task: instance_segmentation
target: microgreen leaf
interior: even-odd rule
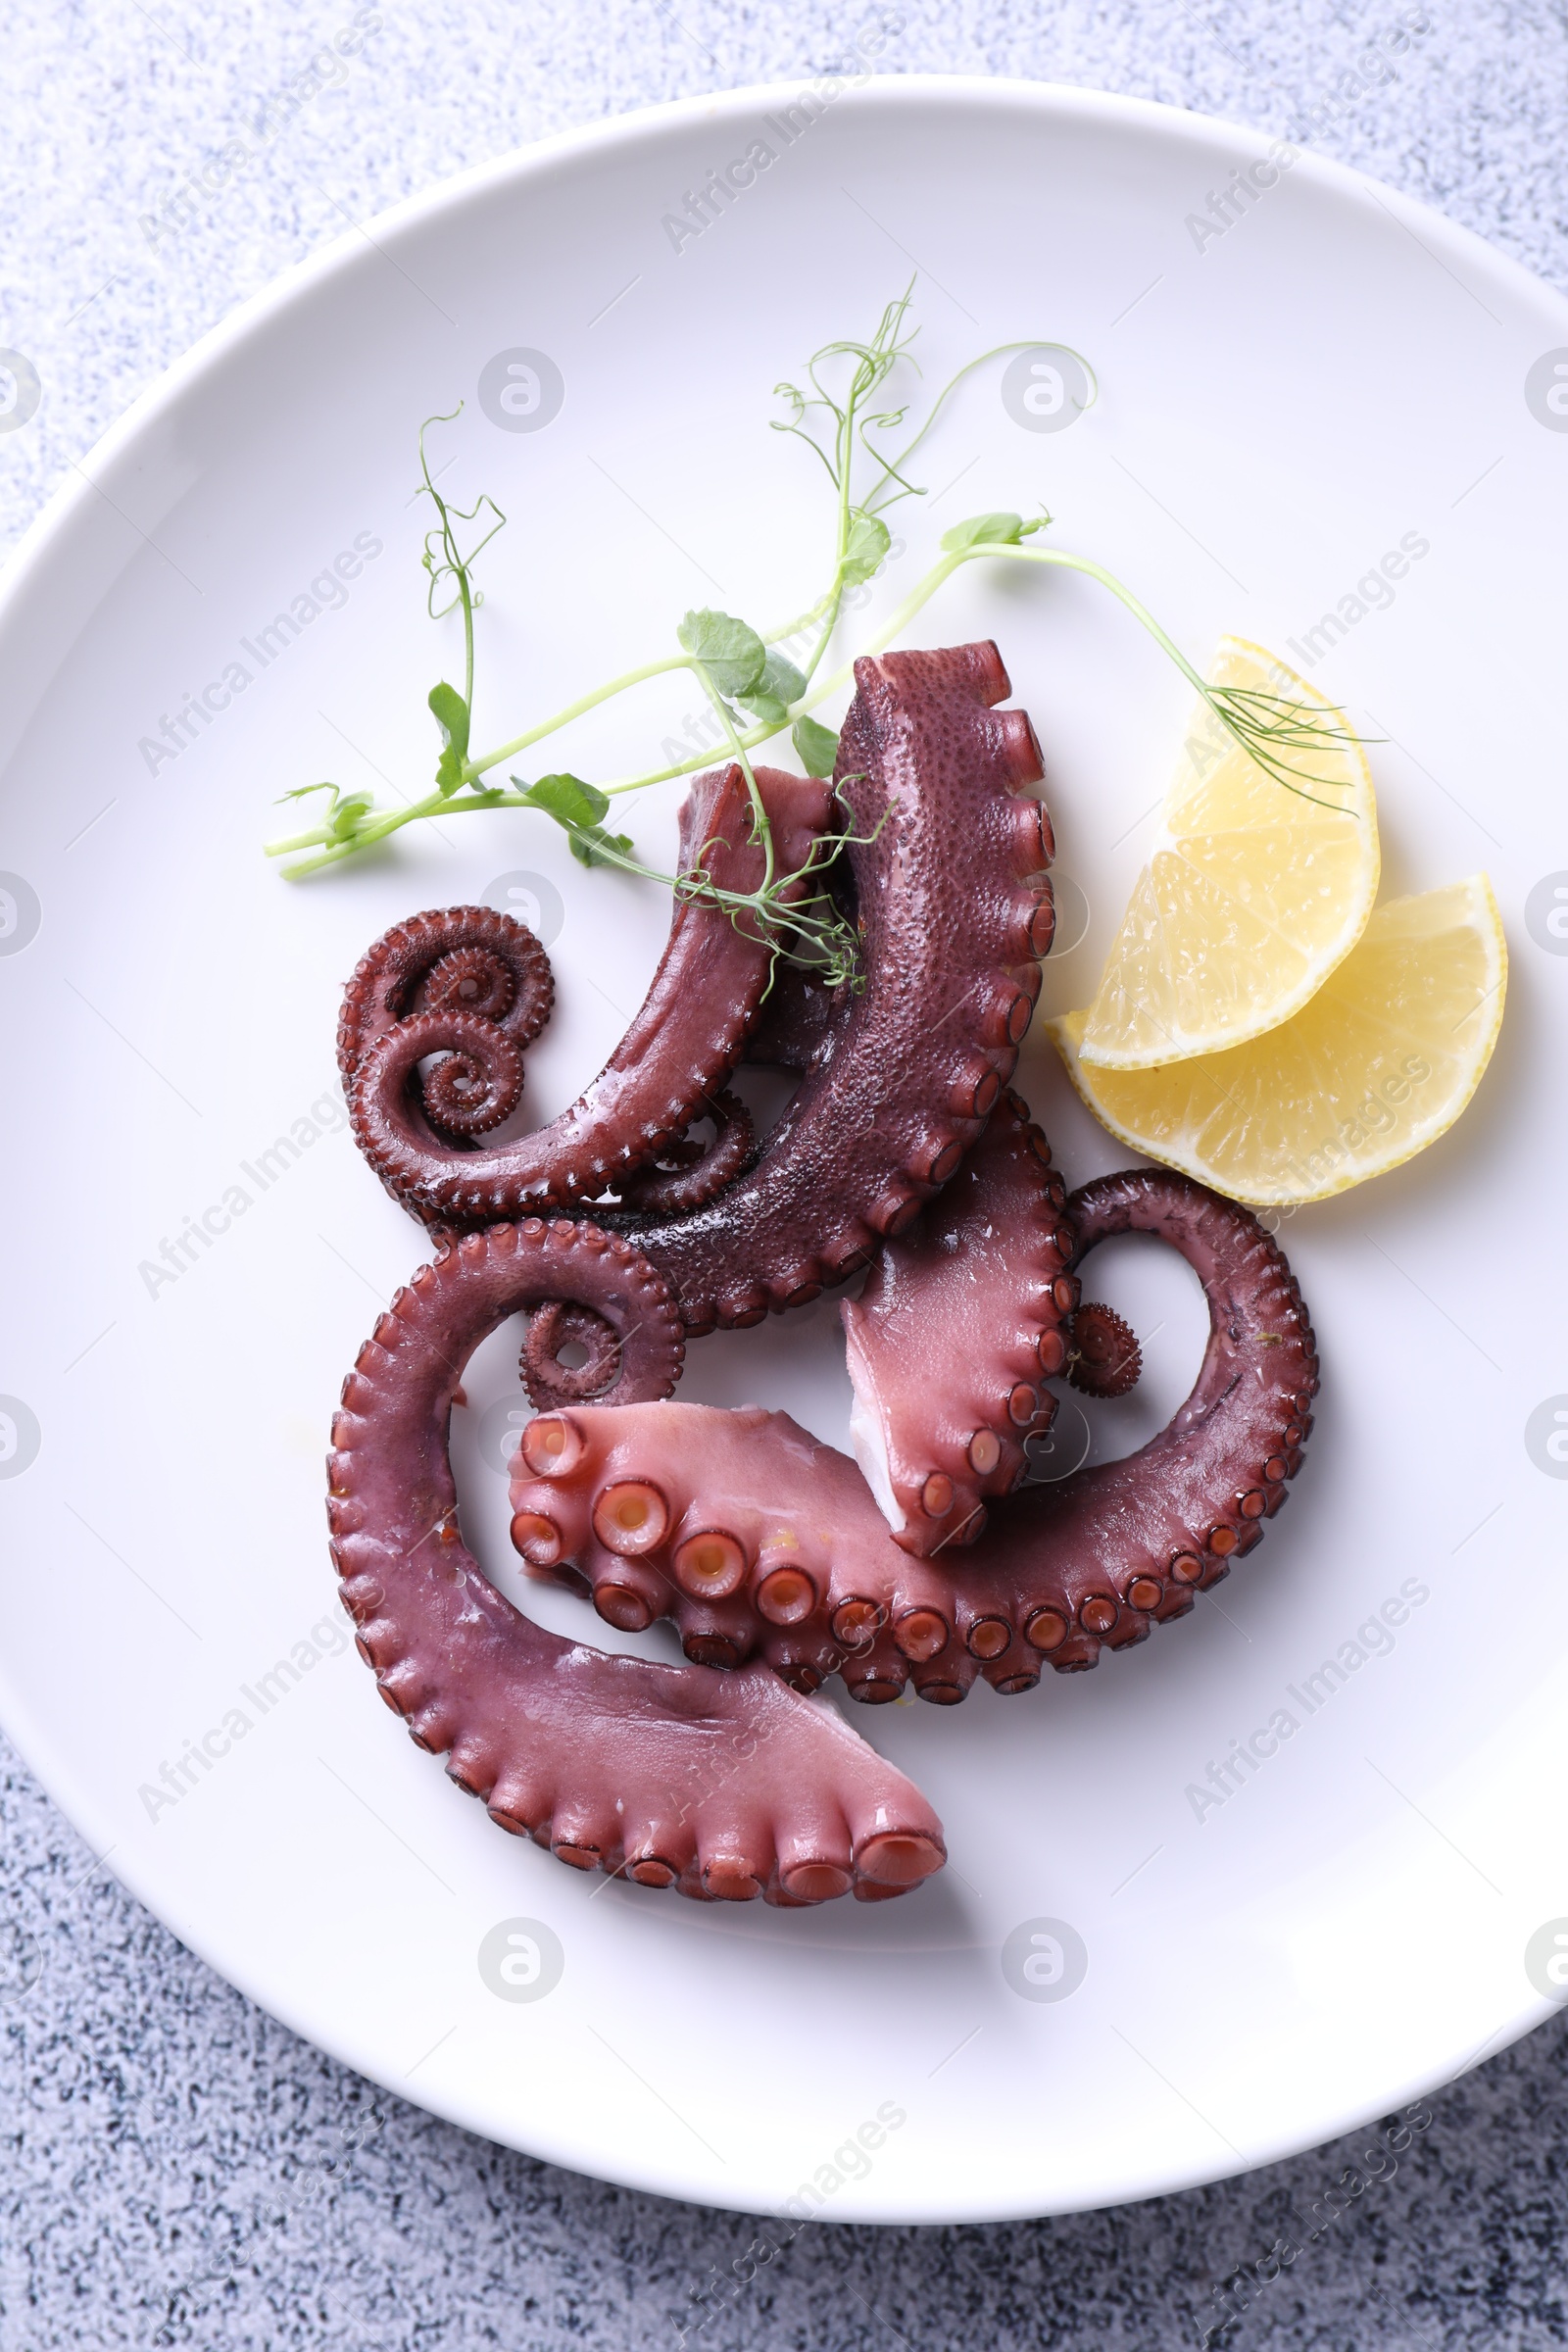
[[[799,668],[774,648],[767,652],[758,690],[790,705],[806,692],[807,680]]]
[[[796,665],[775,650],[768,650],[760,678],[755,689],[738,697],[741,707],[757,718],[774,726],[785,724],[790,706],[806,694],[808,680]]]
[[[598,825],[607,813],[610,806],[608,797],[597,788],[569,773],[558,773],[545,776],[522,790],[523,804],[543,809],[567,831]]]
[[[572,856],[585,866],[618,862],[629,857],[633,847],[630,835],[609,833],[602,822],[611,806],[607,794],[570,773],[556,773],[539,779],[533,785],[521,788],[520,779],[512,779],[519,786],[522,802],[551,815],[567,834]]]
[[[364,790],[345,795],[333,782],[325,780],[311,785],[294,789],[279,797],[283,801],[301,800],[319,792],[330,794],[328,810],[322,825],[321,840],[335,844],[352,843],[358,835],[363,819],[373,812],[373,795]]]
[[[836,734],[808,715],[803,715],[795,723],[791,733],[794,746],[808,773],[823,779],[832,774],[837,760],[839,742]]]
[[[759,688],[766,663],[766,650],[760,637],[745,622],[733,616],[709,610],[688,612],[677,629],[680,645],[703,664],[716,692],[727,697],[743,696]]]
[[[449,795],[461,785],[468,749],[469,710],[463,697],[449,684],[443,681],[430,690],[427,702],[441,731],[444,747],[437,765],[436,776],[438,791]]]
[[[630,858],[634,844],[628,834],[611,834],[604,826],[595,826],[571,833],[569,845],[572,856],[586,867],[609,863],[618,864]]]
[[[339,798],[332,810],[329,820],[330,836],[334,842],[351,841],[358,833],[361,821],[373,808],[373,797],[368,792],[361,791]]]
[[[942,535],[940,546],[946,552],[960,552],[978,543],[997,544],[1016,544],[1027,529],[1039,528],[1038,524],[1024,525],[1021,515],[1010,512],[993,512],[971,517],[954,526]]]
[[[889,526],[877,515],[858,511],[853,514],[842,569],[845,586],[858,585],[873,576],[885,559],[891,542]]]
[[[901,500],[926,497],[907,466],[955,392],[979,368],[1025,344],[1001,345],[965,363],[929,406],[913,436],[896,454],[883,441],[903,427],[910,403],[893,376],[920,372],[912,352],[911,282],[885,308],[870,338],[829,341],[808,363],[804,386],[779,385],[788,413],[773,428],[806,442],[826,470],[835,493],[833,565],[825,590],[804,613],[760,633],[732,614],[707,610],[688,612],[679,628],[680,648],[600,686],[486,755],[470,749],[475,613],[482,601],[472,567],[506,518],[486,493],[466,510],[448,504],[427,462],[427,430],[460,415],[428,417],[419,434],[420,494],[430,499],[437,519],[422,548],[432,618],[462,610],[464,670],[462,692],[444,681],[427,698],[444,741],[433,791],[390,808],[324,781],[285,797],[328,794],[326,815],[291,839],[267,844],[290,880],[355,857],[410,822],[504,806],[536,808],[563,828],[574,858],[586,865],[608,864],[674,889],[679,903],[710,902],[753,936],[759,926],[775,959],[788,958],[853,987],[864,985],[855,925],[825,883],[827,867],[858,835],[824,834],[801,867],[784,875],[775,869],[770,829],[746,752],[786,725],[805,702],[836,628],[892,551],[884,512]],[[711,754],[708,747],[688,758],[666,740],[662,766],[601,789],[564,772],[505,792],[481,779],[589,710],[648,679],[684,670],[694,673],[751,788],[754,825],[766,850],[764,879],[753,892],[730,892],[702,871],[660,876],[638,859],[630,836],[607,829],[612,799],[697,769]],[[972,516],[943,536],[943,554],[865,650],[891,643],[967,555],[1062,565],[1091,575],[1115,594],[1188,677],[1237,743],[1284,789],[1345,783],[1343,773],[1314,777],[1298,756],[1356,738],[1308,704],[1272,692],[1208,686],[1138,600],[1100,564],[1060,549],[1032,549],[1023,543],[1052,522],[1044,510],[1031,521],[1002,511]],[[792,729],[796,751],[809,773],[824,778],[836,771],[840,740],[803,711]],[[803,669],[767,644],[807,647]],[[831,685],[849,682],[849,663]]]

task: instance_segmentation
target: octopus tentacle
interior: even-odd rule
[[[895,1698],[909,1685],[931,1703],[954,1703],[980,1678],[1006,1694],[1033,1687],[1046,1665],[1074,1672],[1192,1608],[1195,1596],[1255,1545],[1301,1465],[1319,1375],[1310,1322],[1285,1256],[1248,1211],[1168,1171],[1151,1168],[1098,1181],[1067,1201],[1080,1258],[1109,1234],[1145,1230],[1175,1244],[1198,1272],[1209,1303],[1210,1337],[1194,1390],[1165,1430],[1137,1453],[998,1500],[985,1535],[971,1547],[919,1557],[896,1544],[858,1466],[781,1415],[662,1402],[607,1413],[590,1405],[527,1430],[512,1484],[514,1509],[549,1521],[558,1559],[573,1561],[601,1604],[622,1588],[672,1617],[694,1657],[764,1662],[800,1690],[838,1672],[854,1697],[872,1704]],[[648,1505],[633,1546],[625,1545],[605,1496],[634,1490]]]
[[[1054,919],[1046,869],[1054,851],[1044,803],[1022,795],[1043,773],[1036,735],[1025,712],[993,709],[1011,691],[997,647],[988,642],[939,652],[892,653],[856,662],[857,693],[841,732],[835,786],[855,827],[846,855],[862,947],[863,986],[838,992],[831,1022],[795,1096],[753,1167],[703,1209],[679,1219],[615,1221],[664,1272],[691,1333],[749,1324],[811,1298],[866,1262],[880,1241],[902,1232],[956,1171],[1011,1074],[1037,994]]]
[[[702,1114],[714,1121],[715,1135],[706,1147],[677,1137],[662,1148],[656,1158],[621,1183],[619,1190],[622,1203],[641,1212],[662,1214],[691,1211],[706,1204],[741,1173],[755,1151],[755,1131],[749,1110],[739,1098],[725,1089],[703,1106]]]
[[[733,1675],[609,1655],[548,1634],[520,1614],[485,1578],[463,1542],[447,1442],[451,1405],[466,1362],[478,1343],[515,1308],[568,1296],[613,1322],[621,1350],[616,1395],[645,1393],[666,1379],[681,1343],[678,1319],[658,1274],[627,1246],[588,1225],[533,1220],[466,1236],[398,1294],[345,1383],[330,1454],[328,1514],[342,1595],[383,1697],[423,1749],[448,1755],[447,1774],[508,1831],[531,1837],[573,1867],[611,1871],[701,1898],[815,1902],[852,1890],[864,1900],[902,1893],[945,1860],[940,1825],[920,1794],[835,1717],[793,1694],[761,1666]],[[536,1567],[549,1565],[551,1521],[522,1514],[514,1537]]]
[[[448,968],[416,1000],[412,993],[422,972],[406,949],[379,943],[361,966],[341,1027],[351,1119],[359,1147],[389,1188],[427,1222],[479,1223],[537,1207],[586,1201],[686,1129],[736,1060],[773,964],[773,946],[752,916],[736,918],[709,898],[677,893],[668,942],[644,1004],[615,1053],[581,1098],[545,1128],[512,1141],[463,1149],[442,1128],[477,1137],[509,1115],[521,1092],[517,1002],[499,1022],[464,1000],[465,973]],[[733,764],[697,779],[681,815],[681,872],[704,870],[714,887],[745,894],[760,886],[764,870],[742,770]],[[830,796],[824,784],[764,767],[754,770],[772,827],[775,873],[797,875],[827,821]],[[398,932],[423,924],[443,952],[467,943],[464,924],[429,915]],[[438,1053],[449,1056],[423,1084],[423,1107],[417,1098],[419,1064]],[[544,953],[519,924],[510,926],[539,956]],[[387,969],[397,970],[397,984],[380,982]]]
[[[527,1394],[536,1410],[593,1398],[608,1393],[621,1366],[619,1337],[612,1323],[595,1309],[570,1300],[553,1300],[539,1307],[530,1318],[518,1366]],[[561,1359],[561,1350],[570,1344],[582,1348],[585,1359],[580,1366],[567,1366]]]
[[[1025,1437],[1050,1427],[1057,1402],[1042,1382],[1060,1373],[1069,1358],[1063,1324],[1077,1304],[1076,1235],[1064,1211],[1066,1185],[1051,1164],[1050,1145],[1019,1098],[1008,1093],[959,1171],[907,1234],[886,1245],[858,1299],[841,1307],[856,1403],[850,1424],[855,1455],[899,1545],[925,1555],[975,1543],[986,1525],[986,1498],[1009,1493],[1026,1475]]]
[[[515,973],[508,962],[474,947],[454,950],[429,970],[422,990],[423,1009],[440,1010],[449,1008],[473,1012],[499,1025],[505,1022],[517,995]]]
[[[1248,1210],[1165,1168],[1147,1168],[1097,1180],[1070,1197],[1067,1210],[1079,1233],[1079,1263],[1102,1239],[1129,1232],[1150,1233],[1177,1247],[1200,1277],[1209,1309],[1210,1334],[1195,1387],[1164,1431],[1139,1451],[1012,1497],[995,1513],[992,1560],[1004,1582],[1019,1582],[1027,1564],[1045,1556],[1053,1563],[1053,1585],[1017,1623],[1023,1645],[1061,1672],[1093,1667],[1102,1645],[1119,1649],[1145,1638],[1153,1624],[1189,1612],[1196,1591],[1208,1588],[1256,1545],[1301,1465],[1320,1378],[1314,1337],[1299,1287],[1284,1254]]]
[[[554,983],[547,955],[532,933],[514,918],[482,905],[422,912],[395,925],[364,955],[345,990],[338,1022],[337,1049],[340,1073],[347,1095],[368,1051],[409,1018],[428,1011],[465,1011],[486,1020],[519,1056],[545,1027],[554,1003]]]
[[[412,1055],[404,1082],[417,1085],[427,1126],[441,1137],[476,1137],[502,1123],[519,1104],[524,1085],[521,1055],[498,1028],[482,1015],[450,1009],[412,1015],[389,1044]],[[420,1079],[415,1075],[426,1054],[440,1055]]]
[[[1068,1373],[1070,1384],[1080,1392],[1102,1398],[1114,1398],[1129,1394],[1141,1376],[1143,1356],[1135,1334],[1125,1319],[1101,1302],[1084,1301],[1071,1317]]]
[[[781,962],[775,972],[772,988],[748,1035],[743,1056],[747,1062],[776,1067],[804,1075],[826,1046],[845,1007],[845,989],[825,986],[800,965]]]

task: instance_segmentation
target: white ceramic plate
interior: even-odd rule
[[[0,965],[9,1099],[2,1709],[28,1757],[111,1867],[190,1944],[275,2014],[373,2079],[478,2132],[594,2174],[724,2206],[769,2209],[813,2180],[828,2219],[987,2219],[1135,2199],[1281,2156],[1406,2101],[1541,2019],[1526,1940],[1568,1908],[1559,1763],[1566,1675],[1561,1470],[1538,1436],[1568,1389],[1561,1182],[1568,963],[1531,890],[1564,864],[1560,695],[1568,441],[1544,392],[1568,333],[1563,302],[1442,220],[1304,156],[1217,235],[1189,222],[1267,143],[1218,124],[1083,91],[889,78],[817,96],[786,143],[776,89],[694,102],[557,141],[405,207],[253,304],[135,407],[23,549],[0,619],[7,929]],[[528,1067],[542,1116],[567,1101],[636,1007],[666,924],[660,893],[575,867],[543,820],[470,816],[329,882],[292,889],[258,855],[280,792],[316,778],[422,790],[435,746],[423,700],[458,642],[423,616],[414,456],[420,418],[468,401],[436,452],[453,494],[491,490],[512,519],[484,563],[477,735],[492,738],[670,643],[681,611],[710,601],[760,619],[815,593],[829,517],[806,454],[767,430],[771,387],[830,335],[863,331],[914,269],[928,385],[986,346],[1025,337],[1076,346],[1099,370],[1100,403],[1066,431],[1029,430],[982,372],[929,446],[879,601],[902,597],[946,524],[984,508],[1050,505],[1057,537],[1125,576],[1201,662],[1226,628],[1286,652],[1347,598],[1345,634],[1310,671],[1376,734],[1389,893],[1490,869],[1514,945],[1513,994],[1496,1062],[1461,1128],[1417,1164],[1287,1224],[1325,1357],[1320,1428],[1290,1512],[1210,1603],[1135,1651],[1015,1702],[855,1713],[940,1808],[953,1868],[908,1903],[788,1914],[696,1905],[576,1876],[496,1832],[403,1737],[349,1646],[324,1550],[322,1450],[341,1374],[421,1246],[343,1133],[331,1050],[340,981],[391,919],[530,874],[559,895],[560,1012]],[[1140,859],[1187,710],[1187,689],[1112,601],[1085,580],[966,575],[925,613],[917,643],[995,635],[1045,744],[1070,920],[1045,1005],[1084,1002]],[[692,1349],[685,1396],[778,1404],[842,1443],[849,1399],[832,1299]],[[1134,1444],[1181,1396],[1200,1348],[1196,1289],[1168,1252],[1102,1251],[1093,1286],[1153,1333],[1146,1390],[1099,1426],[1102,1447]],[[456,1443],[469,1538],[515,1594],[495,1448],[510,1355],[491,1345]],[[647,690],[550,759],[622,773],[685,724],[695,699]],[[1122,1161],[1035,1045],[1020,1077],[1073,1182]],[[520,349],[548,355],[564,398],[544,429],[499,430],[476,396],[487,362]],[[480,1968],[485,1938],[516,1918],[554,1931],[564,1968],[548,1998],[498,1998]],[[1000,1962],[1014,1928],[1065,1921],[1088,1957],[1068,1998],[1021,1998]],[[678,250],[663,217],[759,137],[774,163]],[[1209,1770],[1284,1709],[1297,1727],[1220,1804],[1197,1805]],[[541,1616],[612,1642],[579,1602],[527,1589]],[[141,748],[217,680],[175,759]],[[675,790],[636,819],[644,846],[668,853]],[[1391,601],[1358,581],[1419,540]],[[843,2151],[881,2113],[875,2151]]]

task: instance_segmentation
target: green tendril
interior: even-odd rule
[[[797,874],[779,877],[768,815],[750,754],[786,731],[808,774],[831,776],[839,754],[837,733],[809,714],[852,682],[854,656],[822,680],[817,675],[843,616],[845,597],[880,572],[892,546],[885,511],[927,492],[910,474],[910,462],[961,384],[994,359],[1035,346],[1027,340],[1000,345],[963,364],[900,447],[921,372],[913,354],[912,280],[884,309],[868,340],[834,339],[810,356],[801,386],[787,380],[774,387],[787,412],[770,429],[805,443],[825,469],[835,500],[832,561],[826,586],[808,610],[768,630],[711,609],[687,612],[676,632],[679,649],[618,675],[482,755],[471,752],[476,612],[484,601],[472,568],[507,518],[486,492],[465,510],[445,498],[430,467],[425,439],[432,426],[456,421],[463,408],[427,418],[418,433],[419,494],[432,502],[437,519],[422,543],[430,618],[463,614],[463,691],[442,679],[425,698],[440,736],[432,790],[396,808],[377,808],[372,795],[321,781],[283,794],[285,803],[328,795],[319,823],[266,845],[294,880],[359,857],[413,822],[469,812],[529,808],[563,827],[573,856],[586,866],[606,865],[723,906],[737,924],[754,923],[779,957],[800,963],[828,985],[860,984],[858,936],[831,894],[830,870],[843,850],[876,839],[842,830],[821,837]],[[963,564],[1012,560],[1081,571],[1109,589],[1177,665],[1223,728],[1261,771],[1286,790],[1332,808],[1306,786],[1342,791],[1346,779],[1315,774],[1297,760],[1361,740],[1312,705],[1259,689],[1210,686],[1133,593],[1102,565],[1058,548],[1024,544],[1051,526],[1045,511],[1028,521],[1008,511],[980,514],[943,534],[939,559],[858,654],[883,651]],[[684,670],[700,684],[717,732],[701,750],[661,767],[597,785],[563,770],[507,786],[484,781],[491,772],[620,695]],[[762,852],[763,879],[752,894],[723,891],[703,868],[680,878],[658,873],[638,858],[631,836],[607,823],[613,801],[711,765],[716,753],[741,766],[754,840]],[[1089,361],[1074,353],[1090,386],[1089,407],[1099,395]]]

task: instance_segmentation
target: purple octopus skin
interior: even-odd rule
[[[1085,1301],[1071,1317],[1068,1380],[1081,1393],[1108,1399],[1129,1394],[1142,1374],[1142,1356],[1135,1333],[1123,1318],[1101,1302]]]
[[[858,1298],[841,1306],[855,1404],[850,1426],[854,1452],[899,1545],[925,1556],[976,1542],[987,1523],[986,1498],[1007,1494],[1026,1474],[1024,1440],[1049,1428],[1057,1402],[1042,1381],[1061,1374],[1069,1359],[1068,1325],[1079,1298],[1075,1232],[1064,1212],[1066,1185],[1051,1164],[1050,1145],[1018,1096],[1007,1094],[956,1175],[905,1236],[886,1244]]]
[[[483,905],[420,912],[394,926],[365,954],[345,989],[337,1028],[337,1058],[346,1096],[370,1052],[407,1021],[431,1013],[464,1012],[488,1021],[519,1057],[547,1024],[554,1003],[554,981],[546,951],[522,923]],[[482,1087],[474,1088],[474,1072],[447,1064],[448,1086],[424,1087],[425,1110],[450,1135],[469,1132],[475,1112],[484,1117]],[[465,1103],[456,1089],[464,1081],[476,1099]]]
[[[540,1411],[606,1396],[618,1379],[621,1364],[619,1337],[612,1322],[592,1308],[568,1300],[555,1299],[538,1306],[530,1316],[519,1359],[519,1372],[533,1408]],[[561,1351],[569,1345],[580,1350],[584,1361],[568,1367]]]
[[[1200,1277],[1210,1311],[1210,1336],[1195,1388],[1165,1431],[1135,1454],[1000,1499],[978,1544],[920,1558],[895,1543],[858,1467],[782,1415],[663,1402],[609,1412],[590,1405],[526,1425],[513,1481],[514,1540],[534,1572],[590,1592],[602,1615],[622,1626],[672,1616],[693,1658],[740,1667],[763,1660],[800,1691],[838,1672],[855,1698],[873,1703],[897,1699],[908,1685],[933,1704],[959,1701],[979,1677],[1005,1694],[1032,1688],[1046,1665],[1071,1672],[1147,1637],[1153,1623],[1180,1616],[1258,1542],[1300,1466],[1319,1379],[1312,1333],[1298,1288],[1281,1251],[1248,1211],[1170,1171],[1152,1168],[1095,1181],[1067,1201],[1082,1256],[1109,1235],[1141,1230],[1175,1244]],[[637,1494],[636,1526],[616,1518],[617,1495]]]
[[[845,988],[830,988],[813,981],[803,966],[782,961],[775,971],[773,985],[747,1036],[742,1060],[805,1075],[830,1042],[836,1024],[847,1008]]]
[[[698,898],[677,896],[668,941],[644,1004],[618,1048],[584,1095],[548,1126],[514,1140],[485,1145],[480,1139],[514,1111],[522,1093],[521,1051],[548,1015],[552,991],[542,948],[523,925],[484,907],[460,907],[423,914],[396,926],[367,953],[345,992],[338,1054],[357,1142],[385,1184],[419,1217],[441,1225],[480,1224],[545,1206],[584,1203],[647,1161],[704,1113],[737,1058],[768,980],[773,952],[754,920]],[[742,771],[734,764],[697,779],[682,811],[680,864],[685,875],[702,865],[714,885],[745,894],[761,883],[763,868]],[[824,783],[761,766],[754,771],[771,823],[776,871],[797,874],[828,822],[830,799]],[[732,1145],[710,1156],[705,1184],[715,1191],[735,1172]],[[689,1168],[683,1199],[705,1189]],[[420,1086],[419,1063],[445,1055]]]
[[[1039,746],[1026,712],[994,709],[1011,690],[996,645],[985,642],[943,651],[891,653],[856,662],[857,692],[842,728],[834,788],[854,826],[848,860],[862,950],[863,985],[840,990],[808,1072],[754,1166],[705,1206],[681,1217],[613,1221],[664,1272],[690,1334],[747,1325],[810,1299],[865,1263],[882,1240],[903,1231],[955,1173],[1014,1068],[1054,928],[1053,901],[1045,872],[1054,849],[1044,802],[1021,795],[1043,775]],[[802,1052],[799,1024],[787,1018],[772,1054]]]
[[[705,1147],[684,1137],[672,1139],[647,1163],[619,1182],[617,1189],[622,1204],[647,1214],[688,1211],[701,1206],[739,1175],[751,1158],[755,1148],[755,1133],[749,1109],[734,1094],[724,1090],[711,1096],[706,1111],[714,1128],[713,1139]]]
[[[547,1633],[520,1614],[486,1579],[463,1542],[449,1452],[449,1421],[465,1363],[480,1341],[515,1308],[564,1298],[592,1307],[615,1326],[621,1358],[614,1397],[657,1392],[679,1364],[680,1323],[658,1274],[622,1243],[584,1223],[529,1221],[465,1237],[397,1295],[345,1383],[329,1459],[329,1521],[343,1597],[383,1696],[423,1750],[447,1754],[447,1774],[505,1829],[532,1838],[577,1869],[601,1869],[704,1899],[815,1903],[853,1889],[861,1900],[902,1894],[944,1862],[939,1821],[915,1788],[829,1711],[788,1690],[760,1664],[735,1676],[611,1655]]]

